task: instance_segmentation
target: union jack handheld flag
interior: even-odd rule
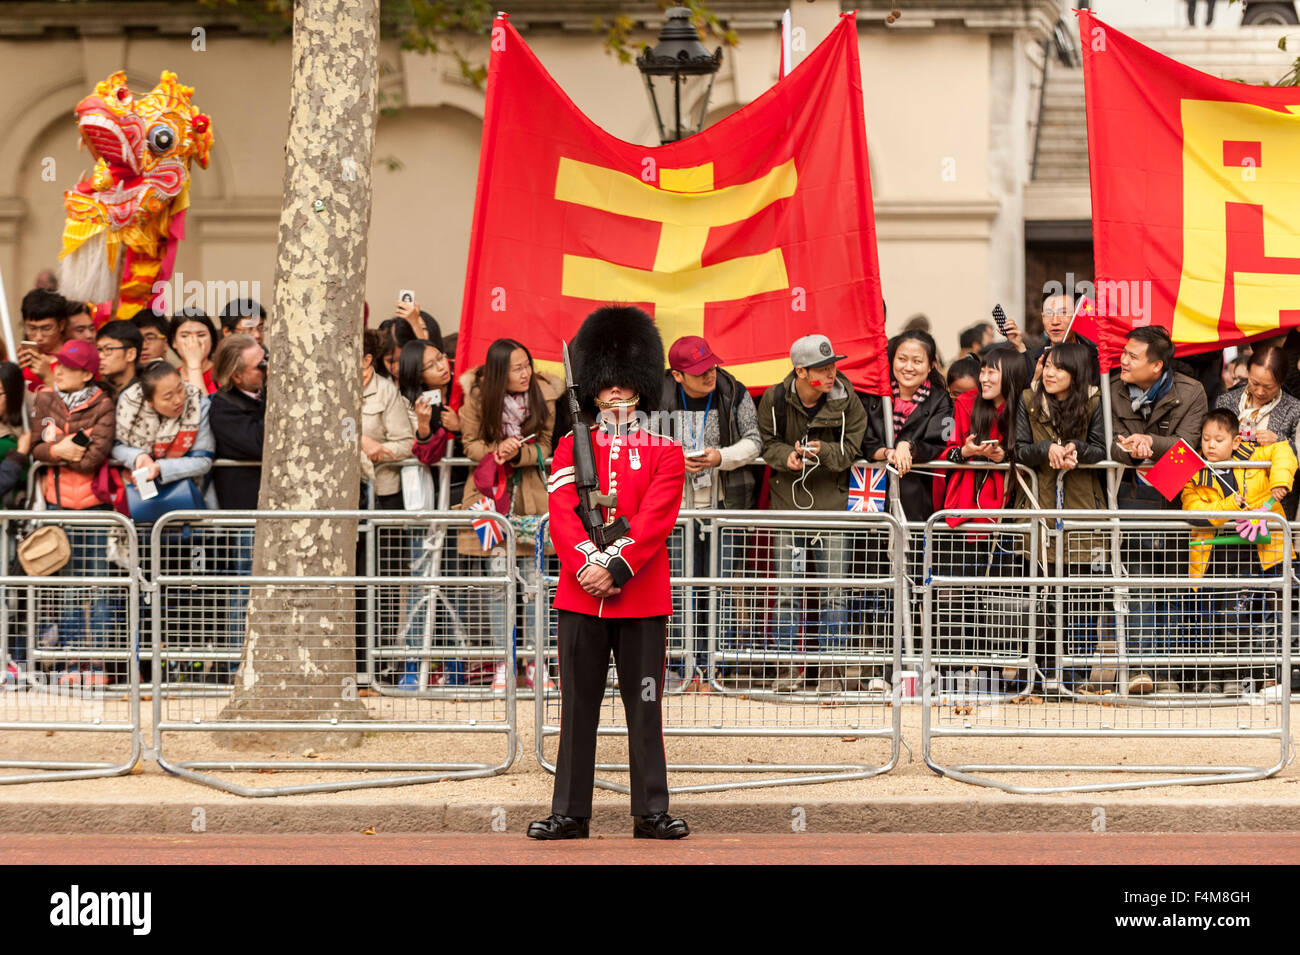
[[[491,517],[485,517],[472,522],[472,526],[479,539],[483,549],[487,550],[501,543],[503,537],[499,522]],[[490,514],[495,514],[496,512],[490,501],[484,497],[470,505],[467,509],[477,511],[484,511]]]
[[[886,499],[888,483],[888,475],[885,467],[867,467],[855,465],[850,468],[850,485],[846,510],[853,512],[884,512],[886,508]]]

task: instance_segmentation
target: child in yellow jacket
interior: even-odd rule
[[[1205,467],[1195,475],[1181,494],[1182,508],[1189,511],[1250,511],[1269,510],[1286,519],[1285,512],[1280,502],[1291,489],[1298,465],[1296,456],[1285,439],[1265,446],[1243,441],[1238,432],[1238,419],[1233,411],[1226,409],[1215,409],[1207,415],[1202,428],[1201,455],[1211,465],[1236,461],[1268,461],[1271,468],[1244,468],[1216,467],[1214,473]],[[1207,540],[1217,534],[1212,529],[1191,533],[1190,569],[1192,576],[1204,576],[1212,545],[1196,542]],[[1283,534],[1274,533],[1257,545],[1260,564],[1264,569],[1271,569],[1288,557],[1284,552]],[[1210,520],[1216,527],[1226,524],[1224,519]]]
[[[1297,468],[1297,458],[1285,439],[1263,446],[1241,440],[1237,417],[1231,410],[1217,409],[1208,414],[1202,427],[1201,454],[1216,469],[1202,468],[1182,492],[1182,506],[1186,511],[1270,511],[1286,519],[1280,502],[1290,490]],[[1198,589],[1189,625],[1210,652],[1276,653],[1278,614],[1277,595],[1269,588],[1244,588],[1240,591],[1207,587]],[[1244,544],[1208,544],[1209,538],[1234,532],[1233,522],[1221,519],[1206,519],[1223,530],[1199,529],[1191,531],[1190,570],[1193,577],[1274,577],[1287,570],[1284,537],[1275,526],[1259,528],[1270,537],[1256,541],[1254,549]],[[1226,669],[1186,671],[1183,684],[1194,671],[1203,682],[1191,684],[1200,692],[1233,696],[1252,692],[1271,677],[1267,669],[1234,666]],[[1269,469],[1232,467],[1231,461],[1260,461],[1270,463]]]

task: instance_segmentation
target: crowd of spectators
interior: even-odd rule
[[[945,367],[922,315],[888,341],[889,399],[856,392],[830,337],[813,333],[791,343],[789,374],[759,394],[734,376],[704,338],[689,335],[671,343],[660,404],[687,456],[684,506],[697,510],[843,511],[861,509],[866,487],[885,468],[900,515],[915,528],[941,509],[1106,509],[1106,461],[1117,462],[1120,508],[1272,511],[1294,520],[1300,341],[1266,343],[1228,355],[1215,367],[1178,363],[1168,334],[1153,326],[1132,331],[1110,385],[1109,449],[1096,346],[1070,331],[1074,299],[1057,293],[1043,299],[1041,336],[1028,338],[1008,319],[1003,342],[988,322],[962,332],[955,361]],[[167,317],[149,310],[95,327],[91,308],[37,288],[22,298],[23,338],[14,362],[0,362],[0,495],[21,492],[29,460],[41,463],[41,494],[49,508],[148,513],[147,501],[176,493],[197,506],[245,510],[258,507],[266,411],[265,309],[252,300],[232,300],[216,320],[192,307]],[[509,338],[493,342],[481,366],[461,370],[454,389],[451,348],[432,316],[403,300],[392,317],[365,331],[362,363],[361,505],[390,510],[432,505],[429,470],[455,452],[471,462],[456,479],[457,506],[508,514],[520,541],[529,542],[546,509],[549,452],[564,429],[563,382],[536,367],[526,344]],[[1156,533],[1125,536],[1124,559],[1154,574],[1266,576],[1290,564],[1279,542],[1206,547],[1211,529],[1178,538]],[[811,603],[800,587],[778,586],[766,648],[790,656],[809,649],[851,651],[861,609],[845,586],[829,587]],[[1077,579],[1104,568],[1107,547],[1099,536],[1073,535],[1061,554],[1057,535],[1042,534],[1038,554],[1005,544],[997,534],[972,534],[953,559],[972,573],[1025,572],[1031,564]],[[775,531],[767,570],[777,579],[853,576],[853,542],[809,517],[807,528]],[[728,666],[726,675],[786,692],[884,689],[884,673],[851,666]],[[1140,474],[1182,438],[1209,463],[1171,503],[1144,482]],[[1157,595],[1139,593],[1133,601],[1134,638],[1145,647],[1167,647],[1173,612]],[[1143,668],[1129,680],[1129,694],[1193,690],[1230,691],[1223,680]],[[675,676],[703,692],[719,673],[707,671],[708,616],[700,604],[687,640],[690,661]],[[454,539],[459,560],[486,573],[500,572],[503,550],[467,526]],[[113,609],[99,604],[74,619],[49,621],[41,640],[54,646]],[[91,573],[106,560],[102,538],[81,535],[69,571]],[[709,576],[706,522],[694,521],[691,574]],[[381,556],[380,573],[407,573],[420,548],[398,546]],[[748,646],[737,616],[724,616],[715,640],[722,650]],[[722,546],[722,576],[752,573],[745,547]],[[457,609],[496,633],[504,607],[491,602]],[[502,664],[491,672],[457,673],[457,680],[535,681],[530,667],[509,675]],[[400,660],[385,677],[408,689],[419,685],[420,660]],[[521,579],[537,581],[537,557],[527,543],[516,552]],[[103,666],[69,667],[69,677],[103,683]],[[399,619],[411,611],[389,593],[380,612]],[[1268,470],[1233,469],[1232,461],[1267,461]],[[1096,626],[1084,638],[1089,649],[1106,648]],[[1078,692],[1103,692],[1095,680],[1079,679]],[[239,573],[251,571],[251,554],[240,553]],[[532,602],[524,602],[520,622],[531,621]],[[217,458],[247,463],[213,468]]]

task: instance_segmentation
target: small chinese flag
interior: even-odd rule
[[[1181,439],[1150,468],[1138,471],[1139,476],[1158,491],[1167,499],[1171,501],[1177,497],[1203,465],[1202,459],[1186,442]]]
[[[1098,342],[1100,338],[1100,332],[1097,322],[1097,313],[1094,300],[1087,296],[1083,296],[1079,301],[1067,330],[1067,338],[1071,329],[1076,335],[1094,343]]]

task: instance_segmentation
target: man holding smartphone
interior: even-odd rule
[[[20,306],[24,327],[24,340],[20,343],[16,358],[31,391],[54,386],[53,362],[64,343],[68,309],[67,300],[58,293],[36,288],[25,295]]]
[[[767,389],[760,402],[758,416],[764,459],[771,468],[771,506],[773,510],[843,511],[847,508],[850,468],[860,454],[868,423],[866,410],[847,377],[835,367],[845,356],[837,354],[827,336],[812,333],[795,341],[790,350],[792,369],[783,381]],[[800,613],[801,596],[794,587],[781,587],[777,593],[776,620],[777,649],[787,653],[798,652],[800,640],[805,648],[843,649],[849,637],[848,599],[842,587],[827,589],[818,612]],[[780,578],[807,576],[844,577],[849,566],[850,545],[842,531],[818,530],[816,516],[810,513],[806,531],[782,531],[774,536],[773,571]],[[822,693],[832,694],[856,688],[864,675],[856,668],[809,665],[803,670],[792,662],[781,665],[772,686],[776,692],[796,692],[808,682]]]

